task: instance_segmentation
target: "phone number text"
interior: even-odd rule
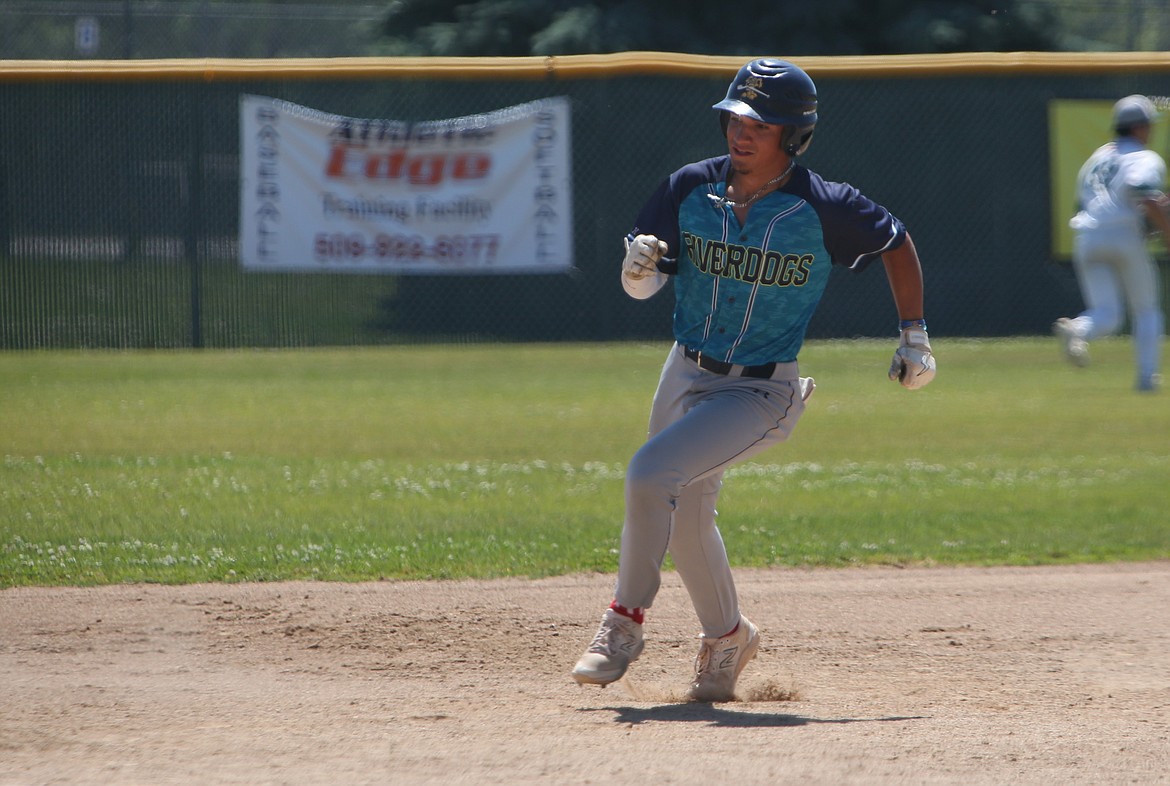
[[[366,262],[370,261],[390,263],[440,262],[480,264],[495,262],[501,240],[498,234],[441,235],[432,238],[410,234],[377,234],[371,237],[361,233],[319,233],[314,236],[313,252],[319,262]]]

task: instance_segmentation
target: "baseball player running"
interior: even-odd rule
[[[848,184],[827,182],[795,161],[809,146],[818,117],[817,89],[805,71],[785,60],[757,59],[739,69],[718,109],[728,154],[683,166],[652,192],[627,239],[620,280],[627,294],[646,300],[672,280],[676,299],[673,321],[675,342],[665,361],[651,411],[648,438],[629,463],[625,486],[626,511],[614,597],[592,642],[571,673],[579,683],[605,685],[620,679],[643,650],[643,620],[659,589],[661,565],[669,551],[701,625],[701,642],[688,697],[706,702],[733,700],[740,671],[755,656],[761,638],[757,627],[743,615],[716,518],[716,501],[725,469],[789,438],[815,385],[799,375],[797,359],[808,323],[824,291],[832,264],[859,270],[881,257],[899,315],[901,340],[888,375],[911,390],[928,384],[936,373],[923,314],[923,280],[917,252],[902,222]]]
[[[1152,102],[1143,95],[1132,95],[1118,101],[1112,110],[1115,139],[1097,149],[1082,166],[1077,181],[1078,212],[1069,222],[1074,231],[1073,264],[1086,309],[1075,318],[1060,318],[1052,326],[1067,358],[1079,367],[1089,364],[1088,340],[1120,332],[1128,303],[1137,365],[1137,391],[1156,391],[1159,385],[1164,315],[1160,305],[1159,273],[1145,242],[1149,228],[1161,232],[1164,239],[1170,238],[1170,219],[1166,214],[1167,198],[1162,191],[1166,175],[1166,164],[1156,152],[1147,149],[1152,123],[1159,117]]]

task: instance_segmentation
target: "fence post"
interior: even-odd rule
[[[203,348],[202,321],[202,285],[200,243],[204,229],[203,210],[204,111],[206,88],[202,81],[193,84],[190,105],[190,148],[188,156],[188,193],[186,237],[184,247],[190,273],[190,297],[191,343],[193,349]]]
[[[8,192],[8,179],[7,172],[4,162],[0,161],[0,260],[6,259],[11,251],[11,237]]]

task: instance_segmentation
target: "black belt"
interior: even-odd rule
[[[684,356],[693,361],[702,369],[721,375],[730,375],[753,378],[766,379],[771,378],[776,368],[776,362],[750,366],[743,366],[714,359],[698,350],[684,348]]]

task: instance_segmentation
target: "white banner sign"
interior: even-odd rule
[[[406,274],[549,273],[573,268],[569,104],[567,97],[549,98],[485,114],[455,119],[412,123],[389,120],[362,120],[327,114],[276,99],[246,95],[241,97],[240,256],[243,268],[258,271],[310,271]]]

